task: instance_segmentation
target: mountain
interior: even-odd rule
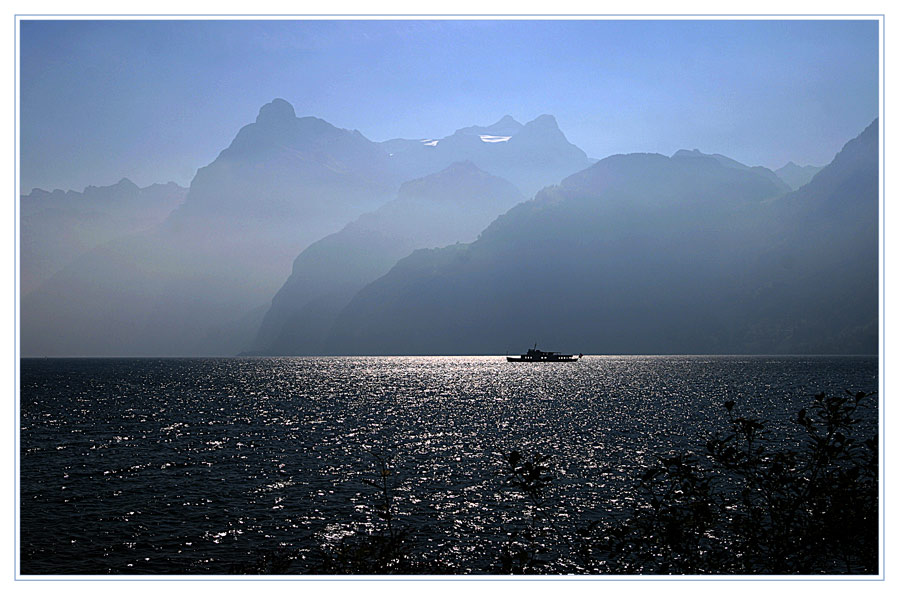
[[[775,171],[778,177],[788,184],[793,189],[797,189],[806,184],[822,169],[822,167],[810,165],[800,166],[791,161]]]
[[[681,151],[670,157],[650,154],[618,155],[594,163],[566,139],[551,115],[522,124],[507,116],[490,126],[468,126],[443,139],[376,142],[313,117],[298,117],[288,102],[276,99],[263,107],[211,164],[200,169],[187,190],[168,184],[141,189],[127,181],[78,193],[35,191],[21,198],[21,351],[23,355],[120,356],[232,355],[252,344],[268,353],[480,353],[516,350],[533,343],[580,352],[733,353],[870,353],[877,345],[877,124],[873,124],[803,186],[790,193],[775,172],[697,151]],[[535,198],[508,209],[522,198],[513,185]]]
[[[505,115],[498,121],[492,125],[488,126],[471,126],[460,129],[456,131],[455,135],[467,135],[465,136],[475,135],[500,136],[513,136],[522,130],[525,127],[510,115]]]
[[[747,316],[767,321],[755,329],[756,334],[769,333],[769,341],[777,340],[782,352],[789,348],[798,352],[816,353],[876,353],[878,349],[879,257],[879,146],[878,123],[877,119],[856,138],[848,142],[829,164],[808,183],[770,206],[767,215],[771,239],[759,258],[755,275],[765,272],[764,283],[756,282],[752,302],[746,303]]]
[[[388,154],[391,167],[400,179],[413,179],[439,171],[454,162],[469,161],[484,171],[511,181],[528,197],[543,187],[557,183],[565,177],[590,165],[590,161],[582,150],[570,143],[560,130],[554,116],[543,115],[523,125],[507,115],[491,126],[473,126],[457,130],[454,134],[440,139],[427,139],[419,141],[396,139],[383,143],[384,149]]]
[[[341,228],[349,220],[390,200],[398,187],[383,149],[357,132],[340,129],[314,117],[298,118],[288,102],[277,99],[261,108],[255,122],[241,128],[231,144],[211,163],[198,171],[182,204],[155,228],[97,246],[46,281],[22,302],[22,353],[41,355],[232,355],[251,342],[261,318],[259,307],[269,301],[284,280],[296,255],[314,241]]]
[[[454,163],[441,172],[403,184],[394,199],[373,212],[363,215],[340,230],[310,245],[295,259],[291,276],[275,296],[262,324],[254,349],[255,353],[276,354],[314,354],[322,352],[323,342],[335,317],[361,288],[389,271],[396,262],[418,248],[437,247],[457,242],[472,242],[484,227],[498,215],[524,198],[510,182],[485,173],[470,162]]]
[[[191,192],[178,218],[215,216],[226,220],[234,215],[262,219],[268,224],[282,222],[285,218],[296,222],[310,217],[322,217],[339,220],[339,210],[370,207],[378,198],[395,190],[396,183],[389,171],[387,156],[379,145],[368,140],[358,132],[341,129],[315,117],[297,117],[292,106],[282,99],[276,99],[261,108],[255,122],[241,128],[229,147],[222,151],[214,162],[199,170],[191,184]]]
[[[682,149],[673,154],[672,158],[676,159],[703,158],[712,159],[724,166],[744,170],[751,170],[758,174],[768,179],[779,188],[784,193],[788,192],[794,188],[780,178],[777,173],[767,168],[760,166],[755,166],[751,167],[723,155],[719,154],[705,154],[696,149],[691,151]]]
[[[374,223],[369,234],[389,232],[387,212],[373,214],[383,204],[412,192],[413,184],[397,195],[403,181],[427,177],[471,156],[472,167],[510,173],[521,186],[543,187],[586,165],[584,153],[566,141],[552,117],[544,116],[524,125],[507,116],[492,126],[461,128],[437,149],[415,141],[370,142],[360,132],[341,129],[315,117],[298,117],[290,103],[277,98],[261,108],[255,120],[243,127],[214,161],[199,170],[174,210],[138,225],[110,219],[109,233],[97,233],[90,217],[61,219],[49,209],[23,207],[23,291],[21,305],[21,348],[24,355],[231,355],[251,345],[272,299],[290,273],[293,260],[313,243],[338,231],[365,212]],[[491,198],[447,181],[459,202],[442,214],[449,236],[389,238],[384,251],[372,250],[366,257],[387,267],[406,253],[392,254],[405,241],[402,251],[475,237],[468,225],[475,221],[477,230],[511,204],[508,184]],[[47,194],[37,191],[25,204],[37,206]],[[462,193],[484,198],[484,203],[466,203]],[[350,280],[353,285],[369,281],[370,271]],[[468,213],[449,225],[464,203]],[[424,215],[415,225],[435,228]],[[414,221],[413,209],[396,220]],[[133,185],[123,182],[120,191],[134,193]],[[355,224],[365,229],[365,218]],[[105,218],[102,207],[95,216]]]
[[[399,185],[380,146],[356,131],[343,130],[315,117],[297,117],[291,104],[279,98],[262,107],[254,123],[241,128],[232,143],[211,164],[198,170],[184,204],[158,229],[159,241],[172,249],[168,253],[179,260],[180,275],[193,284],[196,277],[209,277],[209,291],[193,296],[191,302],[220,299],[223,292],[237,298],[246,310],[267,303],[286,277],[297,254],[315,240],[340,229],[349,220],[390,200]]]
[[[20,289],[23,296],[28,294],[80,256],[107,241],[153,227],[163,221],[185,198],[188,190],[173,183],[152,185],[142,189],[127,179],[123,179],[116,184],[104,187],[88,186],[83,192],[55,190],[50,192],[38,188],[20,198]]]
[[[357,294],[337,318],[327,345],[333,353],[497,353],[520,350],[536,341],[550,348],[588,353],[874,353],[877,349],[877,123],[850,142],[806,187],[783,196],[781,185],[755,168],[735,167],[711,156],[616,155],[603,160],[500,216],[472,243],[415,252]]]

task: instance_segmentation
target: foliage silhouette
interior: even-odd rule
[[[528,459],[515,449],[502,455],[505,465],[505,477],[503,483],[505,487],[511,488],[524,497],[526,505],[520,512],[520,526],[511,529],[499,555],[499,574],[531,574],[540,572],[546,566],[548,550],[543,544],[548,537],[553,528],[545,512],[546,496],[545,492],[552,482],[548,456],[537,454]]]
[[[571,533],[558,529],[550,513],[554,475],[551,457],[514,450],[501,454],[502,473],[496,496],[512,514],[504,520],[506,539],[483,550],[486,566],[480,569],[451,566],[439,561],[447,552],[439,554],[438,561],[425,561],[415,549],[410,530],[400,525],[395,494],[400,479],[392,458],[374,453],[373,474],[360,480],[371,489],[366,507],[374,524],[331,545],[320,545],[308,570],[316,574],[444,574],[488,571],[497,574],[551,574],[573,566],[582,574],[877,574],[879,567],[878,426],[863,422],[862,410],[870,405],[870,392],[832,396],[819,393],[783,427],[739,412],[735,401],[725,402],[722,429],[710,435],[698,452],[671,452],[643,472],[633,489],[633,508],[612,513]],[[267,553],[254,563],[234,569],[235,573],[290,573],[293,557],[281,550]],[[560,559],[569,554],[577,560]]]
[[[865,439],[854,437],[860,423],[858,414],[870,394],[861,392],[840,397],[817,394],[809,407],[800,410],[793,421],[801,435],[789,446],[785,446],[782,434],[774,441],[768,423],[762,420],[734,413],[735,402],[726,401],[727,431],[715,433],[707,442],[704,459],[690,452],[665,458],[643,474],[637,488],[638,503],[626,519],[593,523],[579,532],[582,558],[587,569],[593,572],[683,574],[873,574],[878,572],[878,454],[875,428],[864,428]]]
[[[357,531],[330,548],[320,548],[321,559],[316,568],[316,573],[333,574],[409,574],[421,572],[411,558],[408,540],[409,530],[397,527],[394,494],[398,478],[391,458],[370,451],[375,463],[374,478],[367,477],[362,479],[363,483],[375,489],[367,506],[379,523],[371,531]]]

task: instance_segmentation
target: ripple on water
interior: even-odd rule
[[[23,573],[227,573],[263,552],[285,547],[308,553],[380,523],[374,514],[378,492],[363,480],[379,478],[379,463],[388,461],[397,523],[409,529],[420,555],[455,570],[489,571],[492,554],[526,512],[526,503],[503,488],[501,452],[550,453],[554,480],[548,500],[555,524],[563,531],[626,508],[632,501],[626,489],[640,469],[661,454],[692,446],[717,422],[722,402],[733,399],[776,424],[814,392],[877,389],[877,358],[588,357],[576,364],[508,364],[500,357],[337,357],[315,358],[23,360],[21,370],[21,563]],[[556,572],[575,569],[559,551]]]

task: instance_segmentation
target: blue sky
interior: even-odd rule
[[[298,115],[315,115],[343,128],[357,129],[370,139],[442,137],[466,125],[491,123],[508,113],[523,123],[544,113],[554,114],[567,137],[593,157],[640,151],[670,154],[680,147],[722,153],[748,164],[777,168],[789,161],[822,165],[878,115],[878,29],[876,21],[720,21],[601,21],[579,20],[547,21],[20,21],[20,188],[82,189],[89,184],[106,186],[126,176],[141,186],[171,180],[187,186],[197,169],[211,162],[265,102],[280,96],[293,104]]]

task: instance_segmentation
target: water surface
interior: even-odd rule
[[[349,534],[378,528],[381,522],[372,512],[378,493],[363,480],[377,477],[378,460],[389,460],[397,523],[409,531],[416,555],[446,572],[489,572],[495,569],[497,547],[522,520],[526,504],[504,486],[502,452],[550,454],[554,480],[547,507],[559,532],[570,532],[592,520],[626,511],[635,479],[643,468],[668,452],[702,448],[705,436],[721,423],[725,400],[789,430],[789,417],[815,393],[877,390],[877,357],[586,357],[578,363],[507,363],[502,356],[176,359],[23,359],[21,363],[20,548],[22,574],[193,573],[237,573],[265,553],[280,549],[295,557],[290,572],[315,572],[318,552]],[[559,545],[550,572],[578,572],[577,561]]]

